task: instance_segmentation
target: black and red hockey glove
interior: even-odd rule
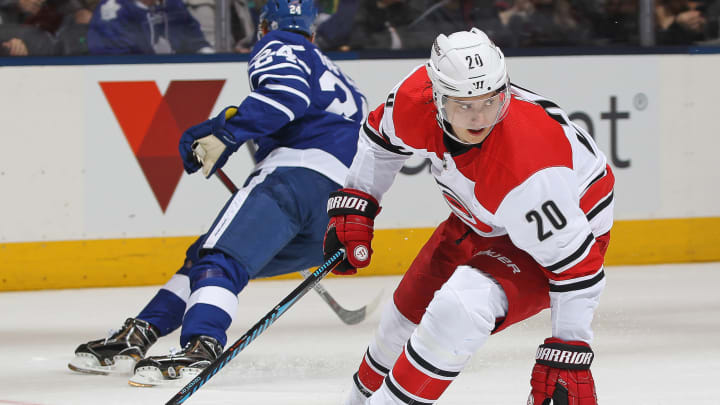
[[[344,248],[346,252],[346,258],[331,271],[336,274],[347,275],[355,274],[358,268],[363,268],[369,265],[372,253],[371,244],[374,228],[374,219],[380,210],[377,200],[369,194],[356,189],[341,189],[330,194],[327,206],[327,211],[330,218],[323,244],[324,255],[326,260],[340,248]]]
[[[552,399],[552,405],[597,405],[597,398],[594,381],[590,368],[594,355],[588,344],[581,341],[566,341],[555,338],[548,338],[538,349],[536,356],[536,363],[533,369],[531,379],[531,391],[528,401],[528,405],[549,405]]]

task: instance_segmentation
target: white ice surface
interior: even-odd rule
[[[592,365],[601,404],[672,404],[719,405],[720,399],[720,263],[607,268],[608,283],[594,323],[596,360]],[[119,327],[126,317],[135,315],[156,290],[152,287],[0,293],[0,405],[164,404],[179,388],[134,388],[127,385],[127,377],[80,375],[66,368],[77,344],[104,336],[109,329]],[[315,293],[307,295],[185,403],[192,405],[212,404],[283,405],[293,404],[338,405],[342,401],[379,318],[379,310],[361,325],[344,326]],[[550,332],[548,310],[491,338],[439,401],[440,405],[526,404],[535,349]],[[238,315],[229,332],[229,343],[239,337],[297,285],[298,281],[253,282],[240,296]],[[322,282],[344,307],[353,308],[363,305],[384,287],[386,303],[399,277],[326,279]],[[157,355],[179,345],[177,332],[160,340],[149,352]]]

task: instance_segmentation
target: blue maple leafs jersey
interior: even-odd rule
[[[300,34],[284,31],[271,31],[255,45],[248,66],[248,71],[251,93],[238,107],[238,114],[227,121],[226,128],[234,134],[238,143],[253,140],[258,148],[254,156],[259,167],[296,166],[313,169],[342,184],[356,151],[360,126],[367,112],[367,102],[352,80],[348,77],[313,44]]]

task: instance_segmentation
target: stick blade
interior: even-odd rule
[[[356,310],[342,310],[338,311],[338,315],[343,322],[349,325],[354,325],[359,323],[363,321],[376,310],[380,303],[384,294],[384,290],[381,290],[372,301],[368,304]]]

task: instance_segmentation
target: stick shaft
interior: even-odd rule
[[[217,176],[228,189],[231,193],[234,193],[238,191],[237,187],[234,183],[226,174],[222,169],[218,169],[217,168],[216,173]]]
[[[226,350],[218,358],[178,392],[175,396],[168,401],[165,405],[178,405],[183,403],[230,361],[261,334],[335,267],[344,258],[344,250],[340,249],[336,252],[322,265],[316,270],[249,330]]]

